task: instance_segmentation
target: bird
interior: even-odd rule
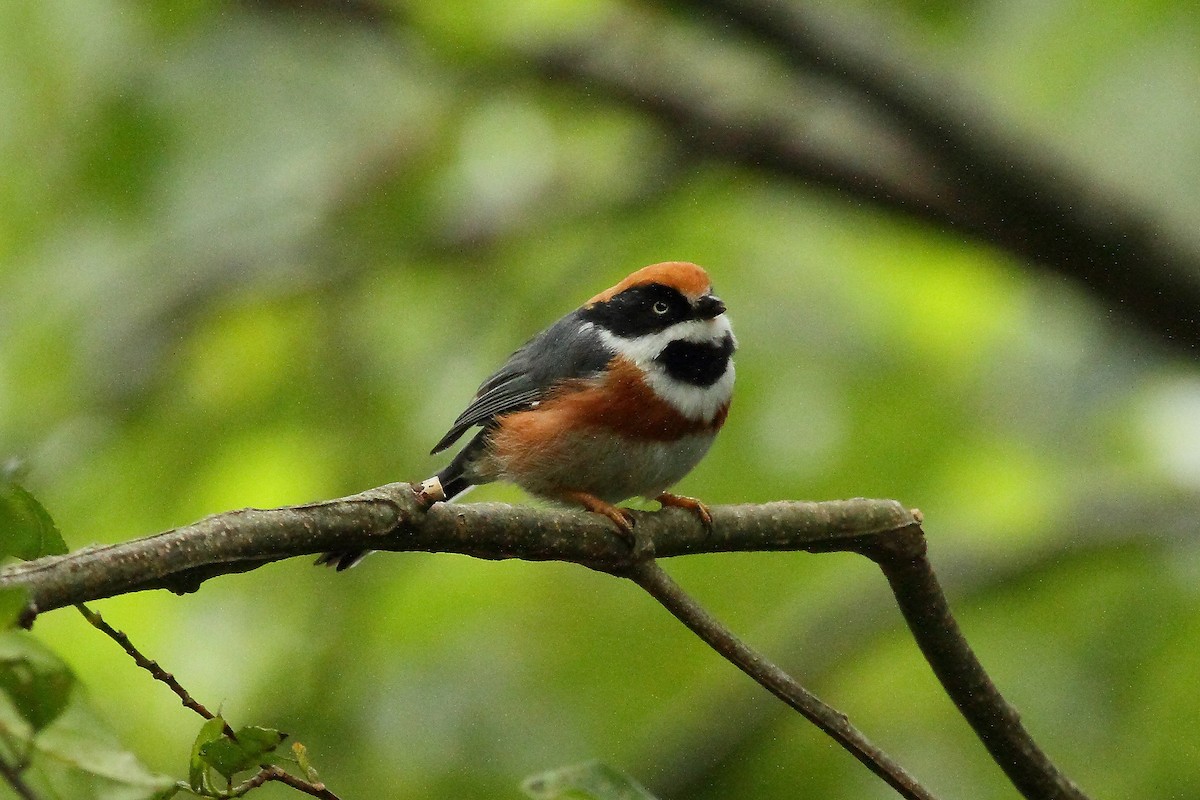
[[[704,502],[667,491],[702,460],[726,420],[732,398],[736,341],[723,301],[714,293],[708,273],[693,262],[671,261],[644,266],[593,297],[528,340],[479,386],[476,395],[430,452],[435,455],[449,448],[474,427],[479,429],[444,469],[415,488],[423,504],[452,500],[477,485],[501,480],[513,483],[535,497],[582,508],[610,519],[636,552],[647,547],[636,535],[632,514],[616,504],[636,495],[693,511],[708,526],[712,517]],[[316,562],[344,570],[359,562],[368,551],[348,550],[323,554]]]

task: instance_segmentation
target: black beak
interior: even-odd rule
[[[699,319],[708,320],[713,319],[722,314],[726,311],[726,306],[719,298],[713,295],[706,295],[698,299],[695,305],[696,313]]]

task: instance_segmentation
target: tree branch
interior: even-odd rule
[[[604,518],[574,511],[493,504],[437,504],[426,511],[408,483],[395,483],[344,498],[271,510],[247,509],[210,516],[194,524],[145,538],[10,566],[0,571],[0,587],[24,586],[30,599],[29,624],[40,613],[76,603],[157,587],[188,593],[212,576],[246,571],[282,558],[341,549],[363,549],[459,553],[489,559],[560,560],[635,579],[711,644],[714,630],[670,592],[658,567],[631,563],[626,545]],[[634,513],[641,533],[653,542],[657,556],[743,551],[857,552],[879,563],[922,650],[955,703],[1006,773],[1028,798],[1085,798],[1039,749],[989,679],[956,626],[927,558],[919,514],[892,500],[857,499],[816,503],[779,503],[714,507],[712,528],[704,526],[695,515],[679,509]],[[730,635],[722,653],[739,664],[760,658]],[[860,759],[874,747],[862,740],[852,751]]]
[[[1053,582],[1078,565],[1099,557],[1127,557],[1134,553],[1173,559],[1178,548],[1194,541],[1194,521],[1200,514],[1200,502],[1180,503],[1179,497],[1150,494],[1088,498],[1048,525],[1045,535],[1029,547],[998,550],[961,548],[939,564],[939,579],[959,604],[975,605],[1007,587],[1038,581]],[[770,738],[781,715],[779,708],[751,702],[753,687],[712,675],[693,688],[689,694],[705,698],[702,707],[684,699],[658,716],[663,722],[642,732],[643,773],[656,773],[649,787],[658,798],[687,798],[699,794],[723,768],[740,761],[765,738]],[[842,597],[809,598],[790,612],[785,609],[755,629],[757,635],[775,642],[776,660],[786,670],[816,685],[877,642],[879,637],[895,628],[894,599],[885,584],[865,586],[854,598],[854,615],[848,618]],[[679,724],[683,717],[692,720],[688,726]]]
[[[915,525],[895,536],[877,537],[858,552],[873,559],[880,567],[887,579],[903,615],[921,650],[947,693],[1015,787],[1027,798],[1071,798],[1082,800],[1087,796],[1049,760],[1026,731],[1015,709],[1006,702],[976,657],[959,628],[926,554],[926,542],[920,527]]]
[[[626,575],[646,591],[707,644],[758,683],[822,730],[901,795],[912,800],[933,800],[933,795],[895,761],[865,738],[849,721],[845,715],[824,703],[777,666],[740,640],[682,590],[661,568],[655,560],[635,564]]]
[[[243,509],[211,516],[187,526],[123,543],[85,548],[74,553],[13,565],[0,570],[0,587],[26,587],[34,615],[78,603],[149,589],[168,589],[180,594],[195,591],[203,581],[217,575],[244,572],[283,558],[342,549],[460,553],[486,559],[560,560],[578,563],[607,572],[628,566],[628,550],[606,519],[573,511],[497,504],[438,504],[425,511],[407,483],[395,483],[344,498],[271,510]],[[635,512],[641,530],[654,541],[658,556],[737,551],[846,549],[843,543],[854,538],[898,529],[912,522],[912,515],[896,501],[861,499],[820,503],[778,503],[714,508],[714,529],[707,530],[687,511]]]

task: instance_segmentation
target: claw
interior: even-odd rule
[[[706,528],[711,530],[713,522],[711,514],[706,504],[695,498],[663,492],[655,498],[664,508],[669,507],[681,508],[695,513]]]
[[[605,516],[616,525],[620,536],[631,549],[631,558],[637,561],[652,559],[654,555],[653,541],[647,536],[635,529],[635,519],[629,510],[613,505],[585,492],[569,491],[559,495],[563,500],[581,506],[590,512]]]
[[[607,505],[603,508],[589,508],[589,512],[601,514],[612,520],[622,532],[623,537],[628,539],[636,536],[635,531],[635,521],[631,513],[626,509],[617,506]]]

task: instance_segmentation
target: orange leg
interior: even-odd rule
[[[693,512],[698,516],[707,529],[712,527],[712,516],[706,504],[695,498],[663,492],[655,498],[663,507],[673,507],[685,509]]]
[[[558,494],[563,501],[580,506],[590,512],[602,515],[613,521],[622,537],[630,547],[635,561],[653,557],[653,542],[634,529],[635,520],[628,510],[608,503],[586,492],[566,490]]]
[[[605,502],[591,494],[580,491],[562,491],[559,496],[566,502],[581,506],[589,512],[600,514],[612,520],[627,538],[633,536],[634,519],[628,510]]]

